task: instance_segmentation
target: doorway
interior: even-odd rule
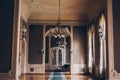
[[[48,29],[47,30],[45,34],[45,71],[57,71],[66,72],[70,72],[70,64],[71,62],[70,63],[71,59],[70,61],[71,54],[70,52],[71,48],[71,38],[69,33],[69,36],[59,37],[55,37],[54,34],[50,35],[50,28]]]
[[[66,59],[64,55],[65,55],[65,51],[64,48],[58,47],[54,47],[50,49],[50,53],[51,51],[50,56],[50,69],[53,70],[62,70],[62,67],[65,63],[65,59]]]

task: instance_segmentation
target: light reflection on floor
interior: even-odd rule
[[[36,74],[32,74],[22,75],[20,78],[20,80],[62,80],[60,79],[65,80],[96,80],[88,76],[82,75],[71,75],[67,74],[63,76],[66,78],[60,78],[61,75],[55,75],[55,78],[50,78],[51,75],[50,74],[52,73],[48,73],[44,75]]]

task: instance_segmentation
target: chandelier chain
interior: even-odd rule
[[[60,0],[59,1],[59,10],[58,17],[58,21],[60,21]]]

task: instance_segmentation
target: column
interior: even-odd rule
[[[113,76],[114,72],[114,51],[113,47],[114,49],[113,38],[113,14],[112,10],[113,12],[112,5],[112,1],[114,0],[107,0],[107,25],[108,33],[107,31],[108,38],[107,36],[108,40],[107,38],[108,42],[107,40],[108,44],[107,42],[108,46],[107,44],[108,51],[108,55],[109,53],[108,58],[108,67],[109,65],[108,70],[108,80],[114,79],[114,74]]]
[[[42,66],[43,64],[43,70],[44,68],[43,72],[45,73],[45,41],[46,41],[45,37],[46,39],[45,34],[46,24],[43,24],[43,47],[41,51],[42,51],[42,58],[43,56],[42,60],[43,58],[42,62],[43,60]]]
[[[70,33],[71,42],[70,40],[71,44],[71,52],[70,50],[71,54],[70,52],[70,59],[71,57],[70,62],[70,72],[72,75],[73,67],[73,55],[74,57],[73,52],[73,29],[74,25],[70,25],[71,29],[71,35]]]
[[[63,61],[64,59],[64,64],[66,64],[66,45],[64,45],[63,54],[64,52],[63,56],[64,54],[64,58]],[[64,37],[64,43],[66,43],[66,37]]]
[[[43,52],[43,65],[45,65],[45,30],[46,26],[47,25],[43,24],[43,50],[42,48]]]

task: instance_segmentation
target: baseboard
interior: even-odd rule
[[[45,75],[45,73],[25,73],[27,74],[22,74],[25,75]]]
[[[17,79],[5,78],[0,78],[0,80],[15,80]]]

